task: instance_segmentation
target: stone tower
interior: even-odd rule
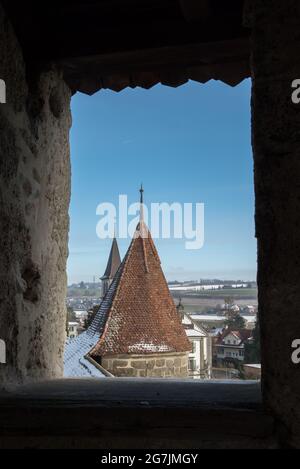
[[[133,238],[124,259],[117,270],[95,317],[89,328],[76,339],[67,344],[65,354],[65,376],[87,376],[102,377],[104,371],[117,376],[150,377],[188,377],[188,356],[191,346],[177,311],[162,270],[159,257],[150,233],[144,221],[143,214],[143,190],[141,187],[141,196],[140,219]],[[116,257],[116,246],[113,242],[107,273],[113,273],[111,266],[118,264],[113,261]]]
[[[98,341],[89,353],[90,357],[115,376],[170,376],[185,377],[188,373],[188,353],[191,347],[182,324],[162,270],[160,260],[149,230],[144,221],[143,214],[143,189],[141,188],[141,198],[140,219],[133,238],[125,257],[119,268],[95,319],[94,328],[101,328]]]
[[[182,299],[180,298],[179,297],[179,301],[176,307],[178,315],[181,321],[183,320],[185,312],[184,307],[182,303]]]

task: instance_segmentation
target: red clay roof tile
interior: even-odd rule
[[[183,352],[191,350],[191,345],[187,337],[178,315],[160,264],[160,260],[150,233],[143,221],[137,226],[137,230],[124,259],[117,274],[118,280],[117,285],[114,285],[115,292],[107,313],[106,323],[102,335],[94,348],[90,351],[90,355],[98,357],[110,354],[143,354],[157,352]]]

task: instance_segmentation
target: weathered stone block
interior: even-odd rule
[[[166,361],[166,365],[169,369],[170,368],[174,367],[174,360],[172,359],[167,359]]]
[[[147,360],[147,369],[152,370],[155,366],[155,359],[151,359],[153,360]]]
[[[144,360],[131,360],[131,367],[138,369],[146,369],[146,361]]]
[[[126,360],[114,360],[113,362],[112,360],[113,366],[113,368],[122,367],[127,367],[129,364],[130,363]]]
[[[149,376],[154,377],[164,377],[165,373],[165,370],[162,368],[157,368],[150,371],[152,372],[149,372]]]
[[[165,366],[165,359],[157,359],[155,363],[156,366],[159,367]]]
[[[138,376],[138,372],[136,369],[132,368],[125,368],[122,367],[118,368],[114,368],[114,372],[112,373],[116,376],[121,377],[134,377]]]
[[[169,354],[154,354],[150,356],[124,354],[107,356],[102,359],[101,363],[104,368],[116,376],[124,376],[128,372],[128,376],[147,377],[154,376],[161,377],[165,376],[172,377],[184,377],[188,376],[187,367],[175,367],[174,364],[175,360],[180,361],[181,364],[181,357],[186,361],[187,355],[183,353],[182,355],[173,357]],[[122,369],[132,369],[135,371],[122,372]],[[181,368],[184,368],[185,372],[182,372]],[[159,370],[153,373],[154,370]]]
[[[106,370],[111,371],[113,367],[113,361],[111,360],[106,359],[102,359],[101,364]]]
[[[174,359],[174,366],[176,367],[180,367],[181,365],[181,359],[177,357],[177,358]]]

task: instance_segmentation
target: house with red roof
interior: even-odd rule
[[[219,362],[226,360],[237,360],[243,363],[245,352],[245,344],[252,339],[252,330],[247,329],[233,330],[225,329],[217,338],[214,344],[215,356]]]

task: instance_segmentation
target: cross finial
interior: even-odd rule
[[[140,190],[139,189],[140,193],[140,222],[144,222],[144,210],[143,195],[144,191],[143,186],[141,183]]]
[[[143,196],[144,188],[143,190],[143,185],[142,183],[139,192],[140,190],[140,203],[143,204]]]

